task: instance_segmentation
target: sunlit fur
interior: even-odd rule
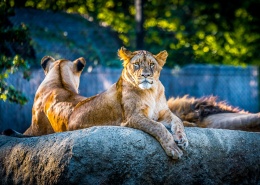
[[[145,89],[150,89],[153,85],[154,81],[158,81],[161,69],[164,64],[166,59],[168,55],[167,52],[162,52],[158,54],[161,58],[164,58],[157,61],[154,55],[151,53],[147,51],[142,50],[140,51],[136,51],[132,53],[126,52],[124,52],[124,49],[120,49],[118,53],[119,57],[123,60],[124,60],[124,67],[128,70],[124,70],[124,76],[128,82],[129,82],[134,86],[144,90]],[[130,55],[128,60],[126,55]],[[161,61],[164,60],[164,62]]]
[[[159,141],[166,153],[168,155],[175,159],[181,157],[182,151],[178,146],[184,148],[188,146],[188,142],[184,130],[182,121],[169,110],[164,93],[164,87],[159,80],[159,75],[168,55],[165,50],[156,55],[146,51],[138,51],[132,52],[122,48],[118,51],[118,55],[123,61],[124,68],[118,81],[114,84],[106,91],[93,97],[87,98],[78,95],[77,92],[81,70],[77,70],[77,66],[85,65],[85,61],[81,58],[72,62],[65,60],[55,60],[50,57],[44,57],[42,63],[46,76],[36,93],[33,108],[32,124],[24,134],[29,135],[40,135],[71,130],[86,128],[93,126],[111,125],[124,126],[139,129],[152,135]],[[148,81],[141,85],[145,78]],[[138,69],[133,65],[138,63]]]
[[[32,122],[30,127],[25,131],[24,135],[31,135],[35,136],[47,134],[64,131],[68,129],[68,119],[74,108],[79,102],[84,100],[85,98],[78,95],[79,81],[82,70],[86,63],[82,57],[78,59],[73,62],[66,60],[59,60],[55,61],[53,58],[48,56],[42,59],[42,64],[46,77],[40,85],[35,95],[34,102],[32,110]]]
[[[190,126],[208,128],[216,128],[227,129],[248,131],[252,131],[259,132],[260,130],[260,114],[254,114],[246,112],[235,107],[229,105],[225,102],[221,101],[217,101],[217,97],[211,96],[199,98],[194,98],[186,96],[174,98],[170,98],[167,103],[172,112],[182,119],[185,126]]]

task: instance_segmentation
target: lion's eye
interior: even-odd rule
[[[135,68],[139,68],[139,64],[137,63],[135,63],[133,64]]]
[[[153,67],[156,65],[154,63],[150,63],[150,66]]]

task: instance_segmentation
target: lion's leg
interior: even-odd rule
[[[23,134],[26,135],[33,136],[37,136],[49,134],[54,133],[54,131],[48,119],[44,113],[43,111],[35,111],[35,112],[32,117],[32,122],[30,126]]]
[[[27,135],[33,135],[33,132],[31,126],[22,134]]]
[[[33,136],[37,136],[49,134],[46,129],[41,127],[41,125],[37,126],[33,124],[22,134],[24,135]],[[53,131],[52,133],[54,133]]]
[[[188,147],[188,141],[187,137],[185,133],[184,126],[181,120],[169,110],[165,111],[162,111],[160,114],[159,120],[162,124],[166,126],[166,128],[170,128],[171,131],[173,135],[175,141],[178,145],[184,149]]]
[[[208,128],[215,128],[226,129],[235,130],[252,131],[259,132],[260,130],[260,113],[256,114],[252,114],[234,113],[221,113],[217,114],[211,115],[203,119],[199,126],[201,126],[201,125]]]
[[[55,133],[52,127],[48,126],[41,125],[33,126],[32,125],[22,134],[30,136],[37,136],[50,134]]]
[[[195,123],[186,121],[183,121],[184,128],[185,127],[197,127],[199,126]]]
[[[182,152],[178,147],[174,141],[174,139],[170,132],[165,128],[163,124],[160,123],[149,119],[145,117],[140,117],[138,118],[130,118],[126,123],[122,123],[121,126],[124,126],[133,128],[141,130],[151,135],[157,139],[158,140],[168,156],[172,157],[173,159],[177,159],[181,157],[183,153]]]
[[[184,149],[186,149],[188,146],[188,141],[187,137],[185,133],[184,127],[182,122],[177,116],[173,116],[172,122],[171,125],[171,130],[174,131],[174,134],[173,134],[175,141],[178,145],[179,146],[183,148]]]

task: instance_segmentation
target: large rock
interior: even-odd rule
[[[260,184],[260,135],[257,133],[223,130],[191,128],[186,128],[187,135],[191,144],[180,160],[175,161],[168,157],[163,150],[158,142],[151,136],[141,131],[129,128],[119,127],[92,127],[94,128],[80,130],[71,132],[67,132],[32,138],[13,138],[5,136],[0,136],[0,184],[113,184],[185,184]]]

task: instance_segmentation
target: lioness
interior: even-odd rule
[[[86,63],[84,59],[80,58],[72,62],[65,60],[55,60],[51,57],[47,56],[42,59],[41,64],[45,72],[46,76],[36,93],[32,110],[32,122],[30,127],[25,131],[25,135],[37,136],[56,132],[60,132],[85,128],[93,126],[112,125],[119,125],[139,129],[155,137],[160,143],[167,155],[175,159],[180,158],[183,154],[179,147],[186,148],[188,144],[182,121],[169,110],[164,93],[164,87],[159,79],[160,72],[166,61],[168,55],[165,50],[156,55],[144,50],[132,52],[122,47],[118,52],[118,55],[123,62],[123,70],[119,80],[106,91],[93,97],[87,98],[78,95],[78,90],[81,73]]]

